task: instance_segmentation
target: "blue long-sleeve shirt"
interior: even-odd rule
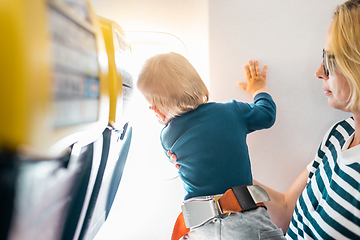
[[[161,142],[165,152],[169,150],[177,156],[177,163],[180,167],[178,173],[183,182],[185,190],[185,200],[194,197],[221,194],[232,187],[245,184],[249,185],[252,184],[251,166],[246,141],[247,134],[253,131],[271,127],[274,124],[276,115],[276,106],[270,95],[266,93],[260,93],[255,96],[253,104],[246,103],[233,100],[225,103],[217,103],[213,102],[199,105],[197,109],[184,113],[172,119],[163,129],[161,133]]]

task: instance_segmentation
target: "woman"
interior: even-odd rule
[[[328,97],[328,104],[333,108],[352,113],[352,118],[337,123],[327,132],[314,159],[284,194],[275,191],[254,181],[265,188],[272,199],[266,203],[272,220],[286,232],[287,239],[360,239],[360,139],[360,0],[350,0],[338,6],[334,14],[333,21],[328,30],[323,55],[323,61],[314,75],[323,81],[324,94]]]

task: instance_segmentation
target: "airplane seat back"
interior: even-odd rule
[[[0,3],[0,30],[7,34],[1,41],[0,73],[2,77],[2,86],[0,90],[0,182],[0,207],[1,239],[15,240],[20,239],[55,239],[79,239],[81,231],[95,217],[87,211],[95,207],[101,192],[108,197],[108,192],[103,190],[104,174],[110,171],[109,180],[114,175],[119,176],[118,168],[118,158],[125,162],[131,138],[131,128],[128,121],[117,129],[114,123],[110,124],[109,79],[109,64],[104,41],[98,20],[87,0],[65,1],[50,0],[18,1],[7,0]],[[113,143],[118,142],[117,147],[112,147]]]
[[[129,153],[132,136],[132,127],[128,132],[126,137],[124,138],[125,140],[124,144],[121,150],[112,175],[109,185],[109,189],[108,194],[106,198],[105,212],[106,214],[105,219],[107,219],[114,201],[123,173],[126,161]]]
[[[94,182],[93,187],[87,192],[89,193],[87,204],[84,204],[82,211],[82,215],[79,220],[74,235],[74,239],[93,239],[106,220],[117,192],[124,169],[130,146],[132,135],[132,128],[130,128],[125,132],[125,136],[121,139],[122,134],[111,129],[106,129],[103,134],[103,140],[101,160]],[[64,235],[69,231],[65,227],[64,231]],[[69,215],[70,219],[73,215]]]
[[[129,151],[132,137],[132,128],[131,124],[132,110],[132,100],[134,79],[131,70],[131,47],[122,28],[114,21],[98,16],[105,43],[109,66],[108,76],[110,100],[109,120],[107,129],[103,133],[103,146],[100,167],[95,180],[94,187],[92,190],[88,206],[84,209],[75,234],[75,237],[79,239],[93,239],[105,221],[110,211],[116,195],[122,176]]]
[[[32,159],[19,155],[2,153],[0,155],[0,170],[1,174],[0,179],[0,191],[2,196],[8,196],[1,199],[0,212],[5,213],[1,215],[0,220],[5,225],[1,225],[1,234],[0,239],[41,239],[45,240],[50,239],[61,239],[63,228],[68,214],[72,209],[74,205],[80,203],[84,200],[85,195],[83,189],[89,182],[92,165],[93,149],[93,143],[81,148],[81,151],[77,154],[70,152],[59,158],[42,160]],[[73,200],[78,198],[78,203]]]

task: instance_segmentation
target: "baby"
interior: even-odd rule
[[[265,66],[262,75],[257,61],[253,64],[251,60],[245,68],[248,84],[238,84],[242,88],[254,96],[254,103],[246,103],[233,100],[221,103],[209,102],[209,93],[206,86],[195,69],[185,57],[175,53],[158,54],[147,60],[138,78],[137,86],[150,105],[150,109],[154,111],[161,122],[165,124],[160,136],[163,149],[168,156],[176,156],[176,165],[185,190],[185,202],[200,200],[223,194],[228,190],[234,187],[244,185],[252,185],[251,167],[246,139],[246,135],[256,130],[269,128],[274,124],[276,115],[276,106],[267,90],[266,74],[267,66]],[[260,234],[272,234],[272,239],[284,239],[281,231],[270,220],[268,213],[264,207],[258,207],[247,211],[234,212],[225,218],[217,215],[215,222],[205,218],[204,223],[190,229],[189,233],[183,236],[184,239],[212,239],[221,234],[221,239],[251,239]]]

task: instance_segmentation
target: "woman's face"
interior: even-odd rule
[[[344,111],[351,111],[347,107],[349,101],[350,93],[350,87],[348,82],[345,77],[340,71],[336,71],[336,73],[331,74],[330,72],[329,76],[325,76],[324,70],[323,63],[321,63],[315,74],[316,77],[323,80],[323,84],[322,86],[324,90],[324,94],[328,97],[328,104],[332,107]],[[331,24],[327,32],[326,40],[324,50],[329,52],[329,49],[331,38],[330,34],[331,32]]]

